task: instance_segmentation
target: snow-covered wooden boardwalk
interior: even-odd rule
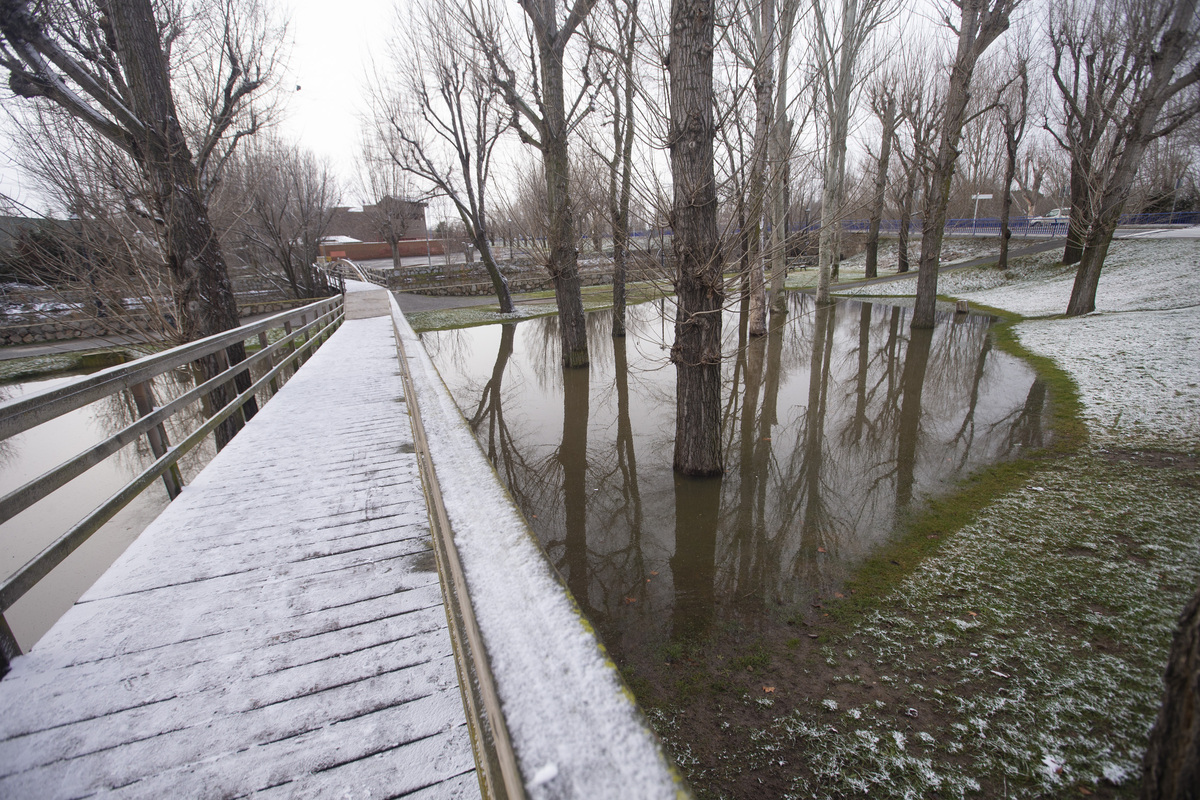
[[[127,797],[233,797],[259,791],[266,796],[443,797],[478,796],[479,789],[434,558],[402,380],[398,372],[391,315],[347,321],[309,362],[33,649],[0,684],[0,798],[81,797],[110,790]]]

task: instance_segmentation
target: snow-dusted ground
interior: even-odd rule
[[[939,292],[1027,316],[1014,329],[1027,348],[1052,358],[1077,381],[1095,447],[1040,465],[1024,484],[994,500],[886,597],[877,611],[854,626],[852,636],[823,651],[830,666],[866,658],[899,701],[841,708],[835,702],[800,710],[760,733],[755,745],[770,758],[775,744],[802,744],[811,771],[796,778],[791,796],[963,797],[978,794],[984,780],[1007,797],[1083,796],[1102,786],[1123,796],[1138,775],[1147,732],[1161,699],[1161,675],[1177,614],[1196,587],[1200,496],[1171,456],[1145,465],[1127,451],[1141,447],[1188,451],[1200,444],[1200,241],[1177,237],[1116,241],[1101,276],[1096,312],[1076,319],[1063,317],[1074,271],[1055,266],[1056,251],[1020,260],[1005,274],[986,268],[942,275]],[[915,280],[862,291],[912,293]],[[863,680],[851,671],[844,682]]]
[[[1127,444],[1161,445],[1171,441],[1186,449],[1200,443],[1200,238],[1164,237],[1114,241],[1101,275],[1095,313],[1078,318],[1062,318],[1074,280],[1074,269],[1054,265],[1058,250],[1018,260],[1006,273],[988,267],[947,273],[939,278],[939,293],[1031,317],[1016,328],[1020,341],[1035,351],[1053,358],[1078,382],[1090,426],[1101,442],[1115,434]],[[916,277],[851,291],[859,295],[915,295]]]

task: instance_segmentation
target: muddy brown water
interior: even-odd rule
[[[1047,421],[1046,389],[1027,365],[993,347],[986,316],[946,316],[933,331],[909,332],[909,308],[847,301],[819,310],[810,296],[796,294],[784,325],[773,325],[767,337],[749,338],[736,312],[724,318],[724,477],[712,479],[681,479],[672,472],[675,370],[668,360],[674,308],[666,301],[631,307],[626,339],[610,338],[611,311],[588,315],[591,368],[565,371],[559,367],[556,318],[423,334],[424,342],[460,408],[564,580],[619,662],[641,660],[675,638],[702,632],[718,619],[753,625],[755,615],[805,619],[816,613],[815,599],[832,595],[861,560],[888,539],[906,513],[975,470],[1041,444]]]

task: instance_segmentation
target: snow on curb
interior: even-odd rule
[[[419,340],[392,297],[392,313],[403,340],[429,446],[469,589],[470,599],[485,642],[508,728],[531,798],[662,798],[686,795],[686,790],[667,762],[655,738],[589,626],[569,596],[476,441]]]

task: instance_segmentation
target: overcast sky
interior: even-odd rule
[[[386,59],[386,40],[393,27],[396,0],[291,0],[287,6],[290,18],[289,35],[293,43],[289,64],[281,83],[287,101],[279,131],[282,136],[330,159],[342,180],[347,202],[352,202],[355,195],[355,162],[360,146],[360,119],[367,107],[367,85],[371,56],[383,63]]]
[[[395,0],[286,0],[281,11],[289,17],[288,36],[292,43],[287,68],[281,72],[280,88],[285,102],[277,133],[285,139],[329,158],[341,179],[347,203],[356,202],[355,161],[360,145],[360,118],[367,105],[366,83],[372,54],[383,62],[387,37],[393,26]],[[4,132],[9,122],[7,115],[0,115],[0,191],[28,206],[21,213],[43,213],[46,204],[12,164],[8,137]],[[5,104],[25,102],[12,97],[4,86],[3,93]]]

